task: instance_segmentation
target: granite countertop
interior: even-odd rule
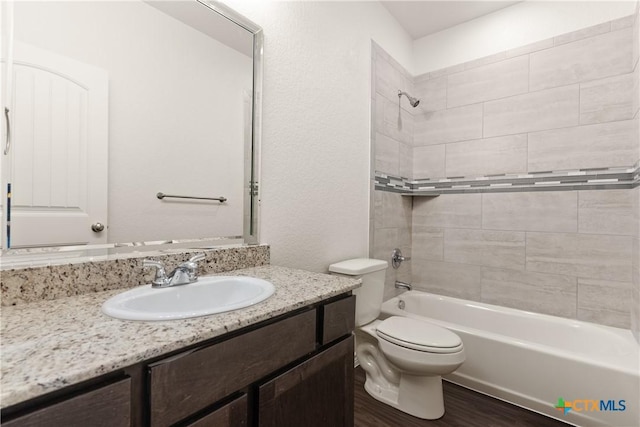
[[[261,278],[272,282],[276,289],[274,295],[259,304],[240,310],[191,319],[156,322],[124,321],[105,316],[100,309],[101,303],[124,290],[120,289],[2,308],[0,336],[1,342],[1,356],[0,403],[3,408],[124,367],[212,338],[352,290],[360,286],[359,280],[272,266],[263,266],[227,272],[220,275],[239,275]]]

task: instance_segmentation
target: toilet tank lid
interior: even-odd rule
[[[364,258],[358,258],[331,264],[328,271],[347,275],[360,275],[386,269],[388,265],[387,261]]]

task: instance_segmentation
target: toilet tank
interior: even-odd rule
[[[356,326],[362,326],[378,318],[383,300],[386,269],[388,265],[387,261],[364,258],[360,258],[343,261],[333,264],[329,266],[329,271],[333,274],[346,276],[362,279],[362,286],[352,292],[356,297]]]

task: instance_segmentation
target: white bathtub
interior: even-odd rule
[[[449,381],[572,424],[584,426],[640,427],[640,350],[630,331],[578,321],[415,291],[409,291],[382,304],[383,317],[394,315],[413,317],[448,328],[460,336],[466,351],[466,361],[457,371],[445,378]],[[578,405],[566,414],[555,407],[560,398]],[[600,410],[600,400],[604,400],[604,410],[593,411],[593,403],[575,402],[577,399],[595,401]],[[400,301],[404,302],[404,309],[399,308]]]

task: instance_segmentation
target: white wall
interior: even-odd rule
[[[243,165],[244,112],[243,91],[252,87],[252,70],[251,59],[142,2],[50,2],[15,2],[15,38],[104,69],[109,72],[109,219],[109,242],[120,242],[242,235],[244,182]],[[156,192],[215,197],[222,195],[230,199],[224,206],[214,202],[162,202],[155,197]]]
[[[330,263],[353,257],[366,257],[368,252],[370,125],[370,98],[371,38],[409,69],[411,64],[411,39],[378,2],[252,2],[235,0],[228,4],[264,28],[265,38],[261,195],[261,241],[271,245],[272,264],[325,272]]]
[[[414,61],[414,76],[462,63],[580,29],[633,14],[636,6],[636,0],[627,1],[525,1],[477,19],[456,26],[414,41],[413,45]]]

